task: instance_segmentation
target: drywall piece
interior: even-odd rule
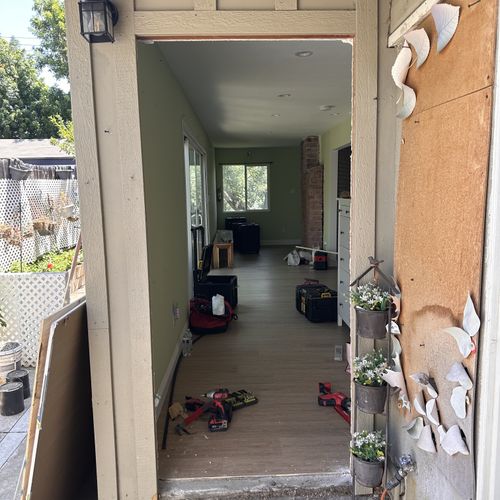
[[[416,62],[416,68],[419,68],[426,60],[429,54],[430,50],[430,41],[425,29],[421,28],[420,29],[414,30],[404,35],[405,40],[414,48],[417,57]]]
[[[401,333],[399,326],[395,321],[391,321],[390,326],[390,333],[394,335],[400,335]],[[389,325],[386,326],[386,331],[389,331]]]
[[[466,404],[468,399],[467,396],[467,391],[463,386],[458,386],[453,389],[451,397],[450,402],[457,417],[461,419],[466,419]]]
[[[410,406],[408,398],[406,384],[401,364],[400,357],[402,351],[400,343],[395,336],[392,340],[393,343],[392,358],[394,366],[394,370],[387,370],[382,377],[391,387],[399,388],[398,400],[400,407],[404,409],[410,410]]]
[[[428,374],[422,372],[418,372],[411,375],[410,376],[414,381],[427,391],[428,395],[432,398],[437,398],[438,394],[436,390],[433,386],[431,382]]]
[[[405,82],[410,65],[411,64],[412,54],[411,50],[405,41],[401,49],[397,56],[395,61],[392,67],[391,73],[393,80],[395,84],[398,88],[403,89],[404,82]]]
[[[430,453],[436,453],[436,447],[435,445],[432,431],[431,426],[425,425],[421,431],[421,433],[417,443],[417,446],[421,449]]]
[[[426,415],[429,421],[437,426],[441,425],[440,424],[439,415],[437,406],[436,399],[430,399],[426,404]]]
[[[446,435],[446,430],[443,425],[439,425],[437,429],[439,435],[440,441],[441,444],[443,440]]]
[[[423,391],[419,391],[416,395],[413,401],[414,407],[416,411],[420,414],[424,416],[426,416],[426,406],[423,395]]]
[[[458,327],[449,327],[442,330],[450,335],[455,339],[460,352],[464,358],[468,358],[471,353],[475,352],[475,345],[472,340],[470,335],[464,330]]]
[[[414,90],[410,87],[404,84],[402,85],[403,95],[403,104],[401,109],[396,116],[401,119],[405,119],[409,117],[412,113],[416,105],[416,95]]]
[[[449,43],[456,31],[458,25],[460,8],[461,7],[443,3],[432,6],[431,12],[436,28],[438,34],[437,47],[438,54]]]
[[[473,384],[469,376],[462,363],[455,362],[450,369],[446,377],[447,380],[453,382],[458,382],[464,389],[469,390],[473,388]]]
[[[463,321],[463,328],[471,337],[476,335],[479,330],[481,324],[480,319],[476,312],[476,311],[469,292],[464,310]]]
[[[469,455],[469,451],[467,447],[466,443],[463,438],[461,431],[458,425],[453,425],[446,433],[442,438],[441,442],[441,446],[446,453],[452,456],[457,453],[461,453],[463,455]]]
[[[424,427],[424,421],[422,417],[417,417],[408,424],[402,427],[408,432],[408,433],[412,439],[417,440],[419,439],[421,434]]]

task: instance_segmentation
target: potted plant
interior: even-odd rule
[[[356,480],[362,485],[371,488],[377,487],[381,484],[384,471],[385,455],[385,448],[386,444],[383,435],[381,431],[368,431],[364,430],[354,434],[352,438],[350,450],[353,456],[353,463]]]
[[[355,306],[356,316],[357,334],[363,338],[379,339],[384,338],[386,334],[386,326],[388,322],[388,311],[391,306],[391,301],[390,294],[382,289],[374,282],[370,282],[351,290],[350,295],[351,303]]]
[[[383,354],[382,350],[374,350],[361,357],[355,357],[353,364],[353,377],[355,384],[355,397],[358,408],[365,413],[376,414],[383,412],[387,395],[387,385],[382,377],[388,367],[387,360]]]

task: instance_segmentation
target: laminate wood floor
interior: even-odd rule
[[[262,249],[260,255],[236,256],[235,269],[218,270],[217,274],[237,274],[239,287],[238,321],[232,323],[227,333],[203,337],[194,346],[191,356],[182,360],[174,393],[174,401],[183,401],[185,395],[198,396],[216,387],[226,387],[232,390],[245,389],[253,392],[260,399],[258,404],[235,412],[228,432],[208,433],[206,419],[194,423],[190,428],[196,434],[179,436],[175,432],[175,423],[170,423],[167,449],[160,451],[160,479],[281,474],[327,473],[347,469],[349,461],[349,425],[331,408],[319,407],[317,403],[318,381],[332,381],[334,389],[349,394],[349,376],[345,373],[346,361],[334,362],[334,346],[339,343],[344,347],[349,335],[349,330],[334,323],[311,323],[295,310],[295,285],[302,282],[305,277],[315,278],[336,289],[336,270],[316,271],[307,266],[289,267],[282,259],[290,248],[267,247]],[[159,442],[164,420],[164,411],[159,422]]]

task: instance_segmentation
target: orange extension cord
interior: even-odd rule
[[[388,491],[389,490],[385,489],[384,490],[381,495],[380,498],[380,500],[385,500],[386,496],[386,495]]]

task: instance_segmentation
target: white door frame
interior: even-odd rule
[[[188,127],[184,123],[183,128],[184,154],[184,162],[186,189],[186,205],[187,225],[188,257],[188,303],[192,296],[193,290],[193,263],[191,225],[190,187],[190,173],[189,150],[190,145],[200,153],[201,157],[201,169],[202,179],[204,214],[204,227],[205,233],[203,245],[207,244],[210,238],[210,228],[208,196],[207,154],[204,148],[200,145],[189,131]]]
[[[287,9],[277,0],[275,11],[216,11],[216,1],[194,0],[195,11],[135,10],[135,0],[113,0],[121,16],[115,30],[115,43],[89,44],[81,36],[77,0],[65,0],[66,23],[76,149],[79,171],[82,226],[86,256],[88,317],[99,498],[156,498],[158,489],[149,292],[149,279],[136,50],[137,39],[300,39],[305,38],[354,37],[353,147],[351,225],[351,275],[357,275],[366,265],[366,257],[375,252],[375,231],[377,142],[378,2],[373,0],[356,0],[356,11],[329,11],[297,10],[297,2],[287,2]],[[168,5],[167,0],[154,2],[156,10]]]

